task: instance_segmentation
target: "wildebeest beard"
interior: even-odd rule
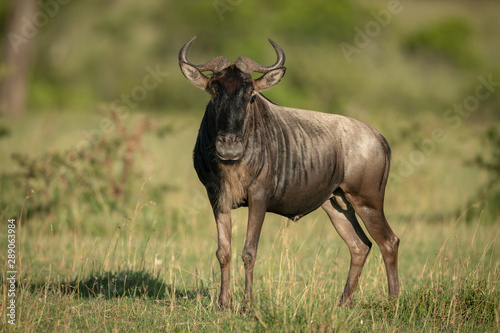
[[[246,199],[248,186],[250,181],[248,167],[243,159],[245,147],[242,143],[245,129],[245,121],[251,98],[252,89],[251,76],[243,73],[233,66],[231,66],[224,71],[213,76],[210,83],[210,88],[212,92],[212,110],[215,114],[216,153],[219,160],[219,191],[217,201],[217,207],[220,212],[227,212],[242,205]],[[226,161],[227,155],[234,156],[234,160]]]
[[[244,160],[226,163],[219,163],[220,177],[219,193],[217,201],[218,210],[225,213],[242,205],[246,201],[247,193],[247,189],[250,180],[248,168]]]

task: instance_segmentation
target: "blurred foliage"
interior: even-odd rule
[[[428,57],[438,58],[451,63],[457,66],[470,66],[478,64],[478,59],[473,42],[475,35],[475,31],[469,22],[463,18],[459,17],[447,18],[420,29],[406,37],[403,43],[403,47],[412,54],[421,55]]]
[[[353,26],[360,23],[367,15],[366,10],[357,6],[354,2],[345,0],[334,1],[311,0],[313,1],[296,1],[290,2],[281,1],[267,2],[265,10],[270,10],[274,17],[282,17],[284,18],[276,21],[276,28],[279,34],[283,36],[290,36],[303,42],[312,43],[325,40],[329,40],[332,42],[338,42],[351,37]]]
[[[500,127],[491,127],[486,131],[485,136],[483,140],[486,144],[490,146],[490,155],[492,156],[487,157],[480,155],[477,156],[475,162],[476,165],[488,171],[492,176],[492,183],[500,184]]]
[[[406,26],[397,21],[412,10],[409,4],[404,6],[401,14],[393,15],[389,24],[380,28],[380,32],[370,38],[369,44],[353,57],[353,63],[347,62],[339,46],[342,42],[354,45],[358,31],[365,30],[367,23],[377,21],[373,13],[388,9],[386,2],[312,0],[307,2],[278,0],[266,1],[229,1],[225,0],[189,2],[152,0],[136,1],[72,1],[59,5],[54,15],[46,13],[43,4],[59,2],[55,0],[44,0],[38,3],[40,12],[50,17],[46,24],[39,27],[35,40],[37,48],[31,79],[28,105],[30,109],[87,110],[94,108],[96,103],[122,101],[140,88],[149,73],[147,68],[158,68],[165,75],[154,89],[149,89],[137,100],[133,100],[131,110],[156,110],[179,113],[190,111],[202,112],[206,100],[187,83],[178,69],[177,51],[192,35],[199,35],[189,53],[190,60],[197,64],[217,55],[225,55],[233,61],[242,54],[264,64],[273,63],[275,55],[266,39],[271,38],[280,44],[287,54],[287,74],[279,87],[264,94],[279,104],[342,114],[353,102],[376,113],[387,108],[396,108],[404,112],[427,110],[441,110],[459,97],[471,75],[467,68],[473,66],[477,70],[493,65],[484,63],[481,52],[476,48],[477,38],[476,28],[467,17],[458,16],[439,18],[432,25]],[[426,54],[443,60],[419,63],[401,54],[401,49],[416,55]],[[0,19],[7,21],[9,1],[0,5]],[[441,62],[457,65],[452,71],[441,73]]]
[[[486,213],[488,217],[493,217],[488,220],[495,221],[494,216],[495,217],[500,215],[500,126],[495,126],[489,128],[485,133],[482,139],[483,148],[480,154],[476,155],[475,159],[471,161],[467,161],[468,164],[485,170],[488,174],[488,181],[483,189],[478,192],[471,200],[471,203],[477,206],[477,202],[485,203],[469,211],[469,217],[478,216],[480,212]]]
[[[185,109],[188,94],[183,93],[185,87],[175,83],[180,79],[177,63],[177,54],[182,44],[195,34],[200,36],[190,55],[194,62],[202,61],[219,53],[240,52],[232,57],[245,55],[261,59],[265,56],[266,62],[273,62],[272,49],[266,45],[266,39],[270,37],[281,43],[291,38],[296,43],[317,43],[319,39],[334,42],[348,38],[353,26],[360,21],[363,11],[350,1],[344,0],[333,2],[319,1],[290,3],[283,0],[227,3],[224,11],[218,10],[212,0],[194,3],[152,0],[138,2],[126,0],[107,2],[104,7],[100,1],[72,2],[59,5],[56,14],[51,16],[48,24],[40,27],[36,38],[38,49],[35,59],[29,104],[31,108],[90,108],[95,101],[112,101],[141,84],[146,73],[145,68],[158,66],[175,77],[148,93],[147,98],[141,102],[140,107],[150,109]],[[5,8],[0,14],[4,18],[8,14]],[[43,7],[39,5],[40,11],[44,13]],[[262,18],[256,19],[257,13]]]
[[[4,137],[6,137],[10,135],[10,131],[7,126],[6,128],[4,125],[0,125],[0,139]]]
[[[142,143],[142,135],[152,127],[147,120],[133,119],[134,126],[124,123],[116,110],[106,110],[107,132],[95,130],[85,133],[84,138],[76,147],[65,150],[47,153],[34,157],[26,154],[16,153],[12,155],[12,163],[16,164],[15,172],[5,172],[0,174],[0,183],[2,187],[27,193],[36,193],[32,200],[25,202],[18,202],[17,206],[1,205],[0,209],[8,209],[13,212],[24,212],[28,215],[47,216],[56,212],[70,221],[78,221],[80,217],[87,214],[96,215],[116,211],[124,215],[127,208],[134,206],[138,195],[144,191],[144,177],[143,170],[137,163],[145,153]],[[155,186],[149,186],[146,195],[151,199],[160,199],[168,190],[166,186],[158,184]]]
[[[182,116],[188,112],[202,113],[209,97],[190,85],[179,71],[177,55],[181,46],[193,35],[199,36],[188,53],[193,63],[201,63],[214,56],[225,55],[232,61],[242,54],[264,64],[274,63],[275,55],[266,38],[271,38],[283,47],[287,56],[287,73],[279,86],[263,93],[277,104],[348,115],[365,121],[380,129],[396,152],[414,137],[424,137],[432,127],[450,125],[441,121],[446,110],[475,91],[478,76],[487,77],[491,74],[495,83],[499,81],[500,66],[483,54],[497,55],[500,51],[494,39],[499,26],[495,21],[488,22],[486,34],[480,18],[488,16],[488,0],[477,4],[443,2],[437,10],[431,1],[405,3],[399,13],[392,15],[388,24],[380,24],[376,16],[389,9],[387,1],[341,0],[286,1],[282,0],[232,1],[225,0],[188,2],[155,0],[133,1],[69,1],[59,4],[55,13],[49,15],[44,10],[44,4],[60,3],[55,0],[42,0],[37,3],[41,14],[51,17],[46,24],[40,27],[33,41],[37,46],[29,90],[29,104],[31,111],[47,109],[55,113],[82,110],[93,114],[96,104],[105,102],[130,111],[160,111]],[[1,183],[9,188],[15,179],[24,191],[29,191],[35,180],[51,188],[47,192],[59,195],[41,204],[41,211],[72,191],[70,184],[79,184],[87,193],[76,193],[74,197],[88,198],[98,212],[104,195],[110,197],[111,210],[130,199],[132,191],[127,182],[125,193],[116,184],[121,184],[127,137],[115,131],[113,139],[91,147],[94,160],[83,155],[81,168],[66,168],[67,183],[57,181],[59,173],[47,166],[70,159],[69,152],[53,152],[43,156],[18,155],[14,161],[19,167],[17,174],[1,176]],[[474,124],[499,120],[500,94],[492,91],[491,97],[483,101],[467,121]],[[370,39],[348,63],[339,45],[343,42],[359,46],[356,41],[360,30]],[[10,4],[15,0],[0,3],[0,22],[7,23]],[[152,77],[151,70],[162,72],[153,88],[148,89],[145,80]],[[0,125],[0,137],[6,139],[16,129]],[[366,34],[368,23],[379,24],[379,32]],[[160,185],[154,185],[152,197],[160,197],[164,191]],[[156,132],[161,136],[170,134],[173,128],[168,125]],[[93,177],[98,178],[93,187],[83,186]],[[112,158],[116,166],[105,167],[106,158]],[[0,24],[0,34],[6,35],[6,24]],[[134,158],[140,159],[140,148],[136,149]],[[141,185],[134,181],[132,188],[136,189]],[[85,151],[72,151],[77,155]]]

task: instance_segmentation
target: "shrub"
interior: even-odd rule
[[[468,164],[478,167],[484,170],[488,173],[488,181],[482,190],[474,196],[473,202],[479,201],[482,204],[468,212],[470,216],[478,216],[480,212],[477,211],[478,209],[482,211],[485,216],[493,222],[498,219],[500,212],[500,131],[500,127],[496,126],[488,129],[482,139],[484,143],[484,148],[481,153],[476,156],[475,159],[471,161],[467,161]]]
[[[145,153],[142,143],[142,137],[151,127],[147,120],[133,119],[135,126],[124,124],[116,110],[107,110],[107,119],[111,120],[113,130],[96,138],[84,140],[74,148],[63,151],[50,152],[35,157],[24,154],[12,154],[12,161],[16,166],[16,172],[5,172],[0,175],[0,182],[4,188],[14,189],[23,193],[9,193],[10,198],[19,197],[34,190],[35,194],[32,199],[25,203],[24,212],[29,215],[47,216],[57,212],[58,216],[74,220],[85,213],[100,214],[132,206],[145,177],[142,170],[138,165],[138,161]],[[2,210],[6,209],[9,214],[18,214],[22,209],[23,202],[8,199],[3,201]],[[157,194],[161,192],[151,189]]]
[[[441,59],[452,63],[457,66],[470,66],[477,63],[477,55],[472,44],[472,40],[474,36],[474,30],[470,24],[464,19],[460,18],[448,18],[430,25],[407,36],[403,42],[403,48],[413,55],[422,55],[428,57]]]

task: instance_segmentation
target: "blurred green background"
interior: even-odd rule
[[[3,1],[0,10],[3,60],[0,64],[2,123],[0,127],[0,145],[2,152],[3,186],[29,189],[30,185],[14,186],[8,182],[15,178],[48,179],[61,173],[54,165],[68,158],[70,151],[102,157],[101,161],[79,159],[86,167],[69,169],[84,179],[87,166],[97,176],[102,172],[91,169],[100,163],[104,169],[108,160],[120,160],[126,175],[116,175],[119,166],[108,167],[113,178],[120,179],[121,184],[111,184],[112,192],[132,191],[128,162],[120,153],[133,131],[114,131],[117,125],[106,112],[113,109],[119,113],[119,121],[134,124],[138,115],[150,120],[140,134],[156,135],[142,153],[158,160],[147,171],[141,166],[136,168],[143,179],[156,175],[159,189],[152,192],[159,196],[163,188],[184,188],[184,183],[177,177],[162,175],[162,165],[188,164],[196,130],[208,99],[207,95],[187,82],[178,68],[177,50],[194,35],[198,36],[189,53],[191,62],[200,63],[222,54],[234,61],[240,55],[248,56],[263,64],[274,64],[275,55],[266,38],[272,38],[286,51],[288,72],[279,86],[265,92],[266,97],[281,105],[347,115],[372,124],[386,136],[393,150],[393,162],[390,187],[398,194],[410,188],[415,197],[425,189],[421,205],[415,205],[415,198],[391,197],[402,217],[425,213],[434,216],[456,213],[475,205],[478,200],[494,211],[491,219],[496,220],[500,166],[499,154],[500,82],[499,5],[497,1],[282,1],[219,0],[182,2],[152,0],[138,1],[95,1],[46,0],[32,3],[31,10],[15,17],[18,1]],[[184,152],[176,156],[161,148],[170,139]],[[19,91],[22,98],[21,107],[10,107],[7,101]],[[24,73],[23,85],[13,87],[9,80]],[[160,202],[167,200],[162,196],[152,198]],[[107,133],[118,137],[104,140]],[[185,178],[195,178],[191,170]],[[101,193],[110,185],[103,184]],[[181,141],[181,134],[190,139]],[[99,154],[91,149],[102,149]]]
[[[26,108],[31,111],[49,109],[64,112],[80,110],[89,112],[99,102],[111,102],[141,83],[146,73],[145,68],[157,66],[170,75],[140,103],[138,110],[169,112],[199,111],[205,101],[185,83],[176,63],[179,47],[195,34],[198,38],[190,53],[192,61],[200,62],[217,55],[226,55],[233,61],[241,54],[266,64],[274,61],[274,54],[266,38],[271,38],[280,44],[287,54],[287,75],[280,88],[268,92],[277,103],[332,112],[346,113],[346,107],[366,108],[373,112],[395,108],[400,113],[431,112],[442,113],[445,108],[469,94],[479,74],[498,73],[499,43],[497,37],[498,6],[495,1],[333,1],[265,1],[225,0],[178,2],[153,0],[137,1],[99,1],[43,0],[36,5],[34,19],[29,19],[38,31],[28,44],[33,44]],[[2,37],[9,33],[8,20],[14,1],[4,1],[0,8]],[[362,46],[347,59],[342,52],[341,43]],[[500,99],[497,94],[481,109],[493,113]],[[11,70],[4,64],[0,73],[5,77]],[[363,31],[368,40],[356,36]],[[2,52],[10,43],[4,40]],[[21,50],[27,45],[20,44]]]

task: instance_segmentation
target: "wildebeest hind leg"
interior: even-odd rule
[[[363,221],[370,235],[378,245],[382,254],[386,268],[389,288],[389,294],[395,296],[399,295],[398,268],[398,257],[399,239],[394,233],[390,227],[385,217],[383,210],[383,194],[359,195],[355,196],[345,192],[346,198],[352,205],[356,212]]]
[[[357,220],[354,210],[345,200],[344,194],[337,190],[333,198],[326,201],[322,206],[328,215],[333,225],[341,237],[347,244],[351,255],[351,259],[349,272],[347,280],[341,299],[340,304],[344,306],[350,306],[352,302],[353,296],[366,259],[369,253],[372,244],[363,231]]]

